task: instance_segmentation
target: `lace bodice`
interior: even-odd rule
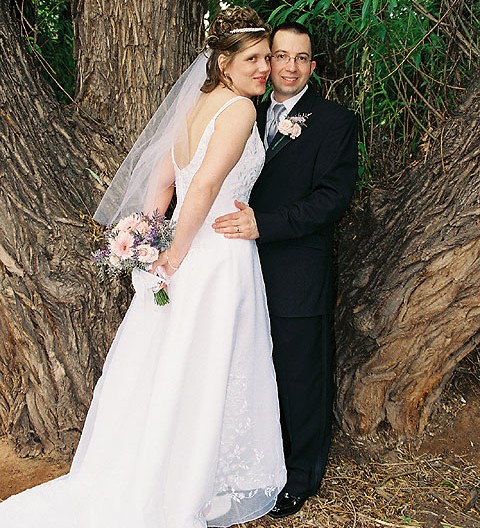
[[[252,188],[262,169],[265,157],[265,151],[256,124],[255,124],[241,157],[224,181],[219,192],[205,221],[202,229],[207,226],[211,230],[210,225],[216,217],[234,211],[234,199],[247,203],[249,199]],[[178,219],[179,212],[192,179],[200,167],[206,154],[209,142],[213,134],[217,117],[230,105],[243,98],[239,96],[231,99],[220,108],[207,125],[200,140],[197,148],[189,164],[182,169],[178,168],[172,153],[173,163],[175,170],[175,181],[177,197],[177,206],[173,216],[174,221]],[[218,155],[223,155],[220,151]]]

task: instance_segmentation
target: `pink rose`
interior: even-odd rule
[[[297,138],[301,133],[301,128],[300,124],[296,123],[295,124],[294,123],[290,132],[290,137],[293,139]]]
[[[140,235],[145,236],[149,230],[149,224],[144,220],[143,220],[135,227],[135,231],[139,233]]]
[[[129,233],[121,231],[110,243],[110,249],[112,253],[118,257],[123,260],[133,257],[133,244],[134,240],[133,236]]]
[[[139,261],[145,263],[151,263],[158,259],[159,253],[157,249],[147,244],[142,244],[137,247],[137,253]]]
[[[286,135],[290,135],[291,131],[294,126],[292,122],[290,120],[286,119],[282,119],[279,123],[278,128],[278,130],[281,134]]]
[[[141,222],[138,213],[134,213],[124,218],[119,221],[116,227],[117,230],[125,232],[129,232],[137,228],[137,227]]]

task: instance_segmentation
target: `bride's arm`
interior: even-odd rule
[[[157,264],[165,265],[167,273],[172,274],[184,259],[196,234],[203,223],[216,197],[225,178],[241,157],[255,121],[256,112],[252,102],[245,99],[231,105],[219,115],[202,164],[192,180],[182,205],[177,223],[174,239],[168,251],[168,262],[166,255],[161,255]]]
[[[143,211],[147,213],[157,210],[164,215],[172,199],[174,188],[175,175],[174,170],[171,153],[172,152],[168,151],[157,170],[158,177],[152,177],[151,182],[152,182],[147,192],[145,203]]]

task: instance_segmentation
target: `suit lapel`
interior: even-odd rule
[[[265,164],[267,163],[283,149],[286,145],[292,141],[292,137],[284,135],[279,132],[277,132],[272,141],[269,147],[266,152]]]
[[[265,164],[266,164],[277,155],[284,148],[292,141],[294,141],[291,137],[283,135],[278,131],[266,152]],[[312,89],[310,87],[292,109],[289,113],[291,116],[300,114],[309,113],[312,106],[315,95]],[[265,109],[265,114],[263,127],[263,131],[265,130],[266,112]],[[307,120],[306,126],[308,126],[308,118]],[[261,137],[263,138],[263,133]]]

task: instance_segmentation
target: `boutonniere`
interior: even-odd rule
[[[312,113],[306,114],[301,114],[293,116],[286,115],[279,123],[278,127],[278,131],[285,136],[289,136],[291,139],[295,139],[300,136],[302,131],[302,127],[306,127],[306,121],[311,114]],[[273,145],[272,150],[285,138],[282,137]]]

